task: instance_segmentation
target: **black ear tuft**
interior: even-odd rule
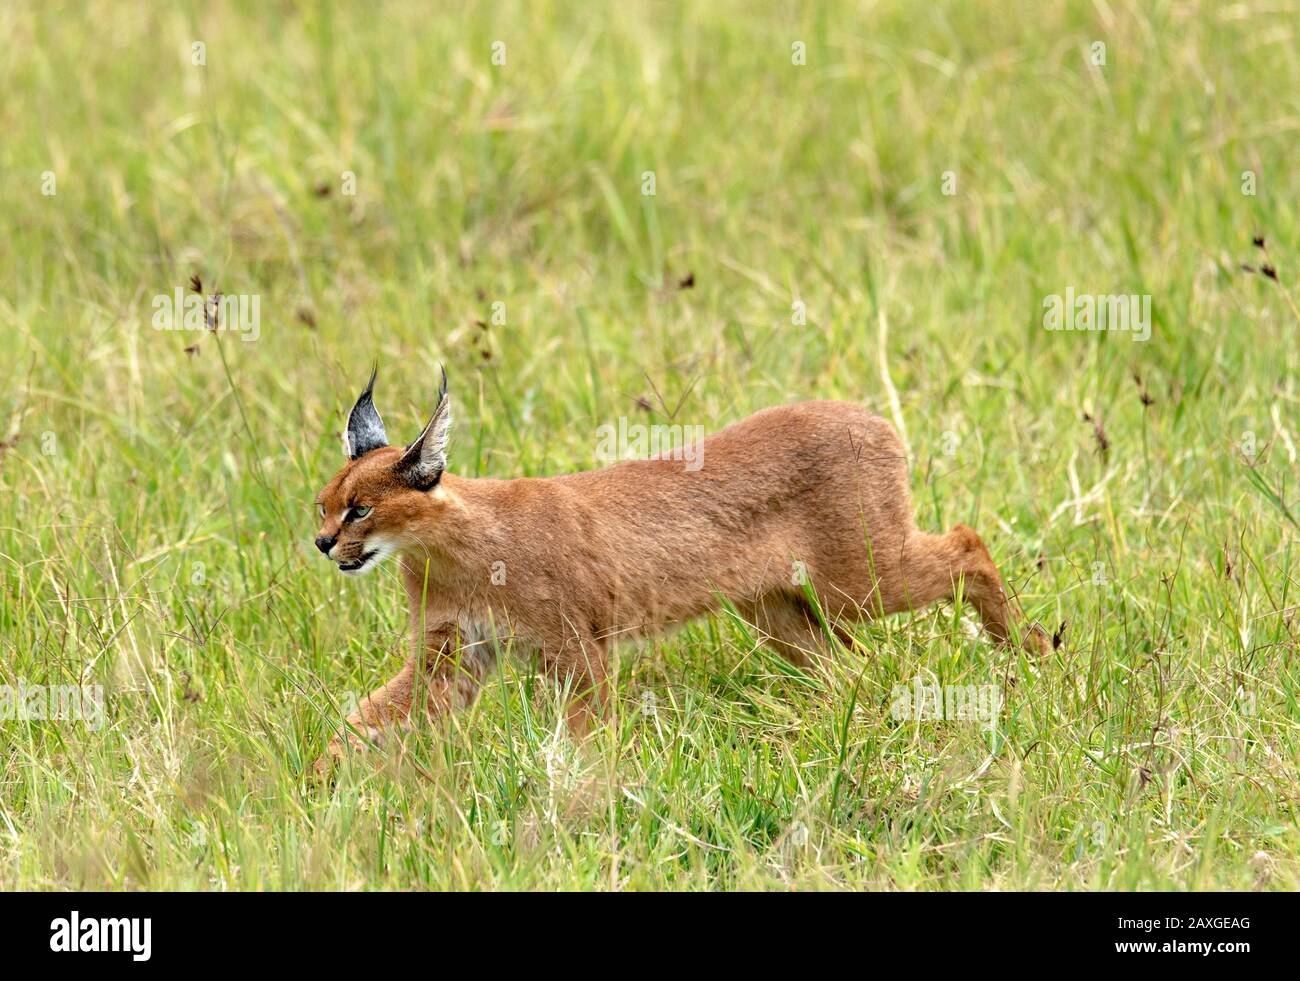
[[[441,379],[439,401],[429,422],[418,438],[407,447],[401,459],[396,466],[397,473],[406,484],[418,490],[427,491],[437,485],[446,466],[446,449],[451,419],[446,372],[443,368]]]
[[[382,419],[373,403],[372,396],[377,370],[377,361],[365,389],[358,398],[349,415],[344,440],[346,453],[350,459],[354,460],[375,449],[387,446],[388,442]]]

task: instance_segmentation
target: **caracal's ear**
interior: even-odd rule
[[[446,449],[451,418],[446,371],[442,369],[441,383],[438,403],[429,422],[418,438],[407,447],[396,468],[399,477],[410,487],[423,491],[431,490],[438,482],[446,466]]]
[[[345,452],[350,459],[354,460],[375,449],[387,446],[388,442],[382,419],[372,401],[372,394],[377,372],[377,361],[366,387],[359,397],[350,412],[344,439]]]

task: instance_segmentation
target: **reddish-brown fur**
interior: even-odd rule
[[[320,533],[339,538],[331,557],[346,563],[383,542],[399,555],[411,612],[414,653],[396,678],[364,700],[348,725],[372,741],[421,712],[436,717],[472,700],[501,643],[535,655],[556,678],[571,684],[570,725],[580,733],[603,710],[608,645],[615,639],[664,628],[714,610],[724,596],[788,658],[804,666],[827,645],[802,584],[806,582],[837,634],[852,620],[924,607],[962,591],[995,641],[1009,643],[1015,618],[998,572],[977,533],[962,525],[941,536],[918,531],[913,520],[906,455],[891,426],[852,403],[822,401],[766,409],[705,439],[699,470],[671,457],[625,462],[608,468],[547,479],[464,479],[446,473],[431,491],[411,490],[394,471],[402,450],[385,446],[348,463],[319,497],[327,516]],[[1023,644],[1035,653],[1049,649],[1045,633],[1035,624],[1023,630]],[[374,508],[363,522],[339,524],[345,507],[361,504]],[[345,746],[335,739],[329,756],[338,756]]]

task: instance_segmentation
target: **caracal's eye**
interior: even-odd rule
[[[326,514],[326,510],[324,505],[320,504],[318,507],[319,518],[324,519]]]
[[[357,506],[352,509],[351,515],[354,520],[359,520],[368,516],[372,510],[372,506]]]

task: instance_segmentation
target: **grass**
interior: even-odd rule
[[[399,4],[6,4],[0,7],[0,206],[0,379],[0,683],[104,686],[105,724],[0,721],[0,888],[1061,889],[1299,888],[1296,528],[1300,73],[1295,3],[933,3],[854,5],[492,4],[428,15]],[[829,676],[795,673],[726,614],[620,650],[615,720],[581,750],[562,736],[554,691],[520,664],[508,665],[456,725],[347,767],[332,790],[307,786],[303,773],[347,705],[399,667],[405,612],[395,571],[348,581],[313,555],[313,496],[341,462],[337,433],[374,357],[382,364],[377,398],[395,439],[419,432],[445,362],[459,410],[451,468],[462,475],[544,475],[596,465],[597,427],[618,421],[721,426],[764,406],[813,396],[857,400],[902,425],[923,527],[976,526],[1029,615],[1065,632],[1051,657],[1031,664],[969,635],[967,609],[939,608],[863,626]],[[260,336],[152,330],[150,302],[197,275],[226,292],[260,297]],[[1152,296],[1152,337],[1043,330],[1043,299],[1066,292]],[[894,688],[917,682],[995,687],[1004,700],[995,724],[894,719]]]

